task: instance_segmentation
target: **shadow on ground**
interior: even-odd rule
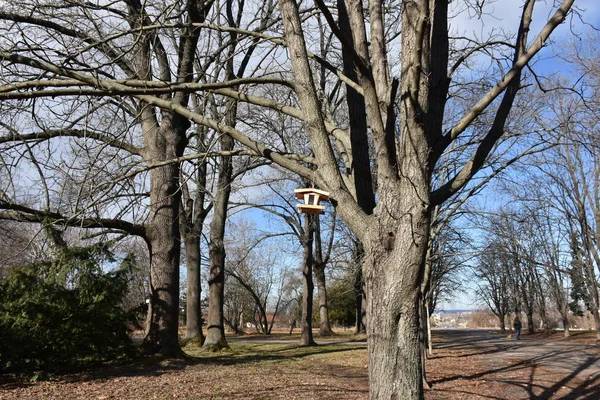
[[[294,341],[282,342],[279,337],[271,341],[261,338],[247,341],[237,340],[232,341],[233,352],[203,353],[196,347],[185,348],[192,356],[177,360],[164,360],[152,357],[138,359],[128,363],[98,366],[73,374],[67,374],[45,382],[30,383],[11,379],[0,379],[0,399],[38,398],[65,399],[117,399],[160,398],[189,399],[201,398],[222,399],[357,399],[366,400],[368,396],[368,373],[364,343],[327,343],[313,347],[300,346]],[[580,399],[585,400],[600,399],[600,349],[595,345],[571,343],[525,336],[521,341],[509,340],[498,331],[468,330],[435,331],[435,354],[426,361],[427,375],[434,388],[425,392],[425,400],[486,399],[506,400],[527,399]]]
[[[437,332],[436,353],[428,362],[428,367],[436,368],[434,364],[457,360],[458,362],[454,368],[430,380],[434,388],[426,395],[426,399],[478,398],[503,400],[524,399],[580,399],[585,400],[600,399],[600,351],[597,347],[575,343],[567,344],[560,342],[525,337],[522,341],[509,340],[498,331],[487,331],[450,330]]]

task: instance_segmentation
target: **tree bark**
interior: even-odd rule
[[[366,296],[362,270],[362,266],[364,251],[360,243],[355,243],[356,248],[353,257],[353,265],[355,266],[354,283],[355,305],[356,303],[355,313],[356,317],[355,334],[362,334],[366,333]]]
[[[319,217],[305,214],[305,225],[303,243],[304,249],[303,264],[303,268],[302,272],[303,276],[302,314],[301,346],[312,346],[316,345],[313,338],[312,328],[313,306],[313,292],[314,286],[312,277],[313,273],[313,253],[314,225],[312,219]]]
[[[369,322],[367,327],[368,337],[369,367],[370,390],[372,399],[421,399],[423,391],[421,350],[419,336],[419,310],[418,289],[396,288],[392,285],[386,284],[380,278],[367,283],[368,289],[383,294],[379,296],[368,296],[368,308]]]
[[[416,175],[412,175],[399,187],[397,192],[381,199],[392,215],[380,218],[378,223],[368,235],[371,239],[365,243],[365,267],[364,274],[367,292],[367,308],[368,322],[367,326],[369,361],[370,393],[372,399],[423,399],[423,371],[420,332],[420,289],[421,277],[424,266],[429,233],[430,219],[429,207],[423,207],[422,199],[427,199],[428,187],[422,179],[428,176],[413,168],[403,168],[404,171],[414,171]],[[407,210],[412,210],[410,218],[403,218],[393,214],[391,210]],[[377,296],[369,295],[377,292]]]
[[[564,337],[567,338],[570,336],[570,330],[568,318],[567,319],[566,315],[563,315],[562,321],[564,334]]]
[[[202,345],[204,339],[202,328],[201,296],[200,245],[200,238],[195,234],[187,234],[184,239],[186,255],[187,278],[186,299],[186,330],[185,339],[198,339]]]
[[[181,234],[184,239],[186,258],[187,275],[186,298],[186,330],[185,339],[189,340],[196,339],[203,345],[204,339],[202,329],[203,319],[201,305],[201,263],[200,242],[206,217],[210,210],[211,206],[205,207],[207,172],[207,159],[199,161],[195,175],[195,195],[192,199],[187,183],[183,178],[181,184],[183,200],[180,219],[181,227]],[[196,127],[196,146],[195,151],[200,152],[206,151],[206,129],[202,127]],[[192,102],[195,109],[199,108],[198,102],[195,98]]]
[[[157,352],[165,356],[172,357],[182,355],[178,342],[179,290],[180,237],[179,226],[180,193],[179,188],[179,164],[171,164],[166,166],[150,170],[150,221],[147,229],[148,235],[147,240],[150,251],[151,277],[151,314],[149,331],[144,344],[145,349],[153,353]],[[155,160],[178,157],[178,154],[160,154],[169,148],[158,149]],[[167,121],[163,121],[163,136],[170,137],[172,141],[177,141],[175,132],[164,127]],[[172,145],[170,149],[175,150],[176,145]]]
[[[209,305],[207,325],[207,334],[204,342],[203,347],[212,351],[217,351],[228,347],[224,330],[224,316],[223,312],[224,302],[224,273],[225,251],[222,239],[212,237],[209,247],[210,264],[209,287]]]
[[[499,321],[500,325],[500,328],[502,333],[506,332],[505,318],[505,314],[501,314],[499,315],[498,316]]]
[[[319,308],[320,325],[319,334],[321,336],[329,336],[333,335],[329,319],[327,300],[326,282],[325,271],[325,265],[318,263],[314,263],[314,274],[317,285],[318,292]]]
[[[156,231],[154,238],[149,240],[149,245],[152,250],[151,257],[151,320],[148,334],[145,340],[145,348],[152,353],[158,353],[167,357],[176,357],[182,354],[178,344],[179,278],[179,243],[175,246],[171,243],[173,240],[161,235]]]
[[[209,251],[210,262],[209,289],[209,305],[207,333],[203,347],[211,351],[216,351],[229,347],[225,338],[224,325],[224,310],[225,259],[226,255],[224,243],[225,230],[232,179],[232,161],[230,156],[222,156],[219,168],[218,188],[214,203],[214,212],[211,224]],[[221,135],[221,150],[226,151],[232,150],[234,145],[232,138],[227,135]]]

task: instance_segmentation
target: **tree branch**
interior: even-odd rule
[[[0,144],[14,142],[42,141],[60,137],[75,137],[85,139],[87,138],[97,140],[115,148],[123,150],[135,155],[141,156],[143,149],[137,147],[119,140],[100,133],[86,130],[72,129],[49,130],[40,132],[25,134],[18,134],[11,129],[10,130],[14,132],[9,136],[0,136]],[[8,128],[4,123],[0,122],[0,126]]]
[[[517,52],[518,56],[514,61],[512,67],[502,78],[450,131],[446,133],[436,145],[434,149],[434,159],[438,159],[447,146],[469,127],[472,123],[511,83],[514,79],[519,77],[521,71],[530,60],[542,49],[551,33],[564,21],[568,12],[572,7],[574,0],[565,0],[550,19],[545,25],[530,46],[525,51]]]
[[[438,142],[434,149],[434,161],[440,158],[441,152],[483,112],[500,93],[506,89],[504,96],[497,112],[492,126],[472,157],[451,180],[432,193],[431,198],[432,204],[440,204],[466,185],[481,167],[497,141],[504,134],[504,126],[511,109],[515,97],[519,89],[521,72],[524,67],[543,46],[547,38],[558,25],[563,22],[574,0],[565,0],[553,16],[547,23],[530,46],[526,49],[527,37],[530,26],[531,16],[535,2],[530,0],[524,8],[521,23],[517,37],[513,65],[510,71],[480,101],[459,123]]]
[[[76,218],[68,217],[56,212],[44,211],[37,210],[26,206],[9,203],[0,199],[0,208],[9,211],[0,211],[0,219],[23,222],[38,223],[45,224],[50,222],[54,224],[59,223],[70,227],[85,228],[113,229],[117,230],[141,237],[145,237],[146,233],[145,226],[118,219],[102,218]]]

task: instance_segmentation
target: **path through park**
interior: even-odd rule
[[[432,372],[428,377],[433,384],[433,388],[425,398],[432,399],[560,399],[600,399],[600,347],[588,339],[588,343],[531,337],[524,335],[520,341],[501,335],[496,331],[472,330],[448,330],[440,332],[437,336],[437,348],[433,356],[428,362],[428,367]]]

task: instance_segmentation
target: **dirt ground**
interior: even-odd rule
[[[285,335],[269,339],[254,337],[231,339],[232,352],[207,354],[194,347],[185,348],[191,357],[187,360],[173,361],[145,359],[119,366],[103,366],[77,373],[59,376],[42,382],[22,382],[6,376],[0,378],[0,399],[216,399],[368,399],[368,369],[365,343],[343,335],[322,341],[320,346],[306,348],[289,341]],[[434,354],[426,361],[427,377],[432,386],[425,394],[426,400],[483,399],[600,399],[600,348],[593,335],[580,333],[566,340],[559,335],[524,335],[521,341],[510,339],[496,331],[474,330],[444,330],[434,332]]]

